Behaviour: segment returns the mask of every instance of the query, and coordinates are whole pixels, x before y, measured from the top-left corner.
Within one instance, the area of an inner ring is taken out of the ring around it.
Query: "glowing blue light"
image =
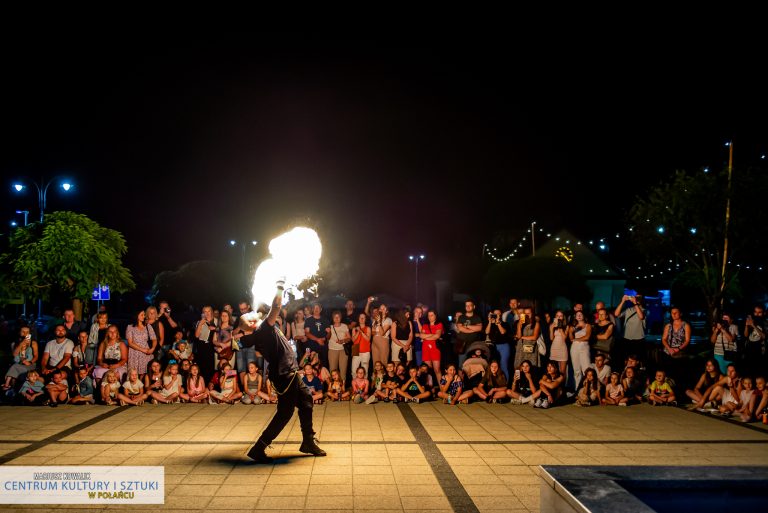
[[[73,185],[67,182],[65,182],[61,184],[62,189],[65,191],[69,191],[73,186]]]
[[[604,244],[600,244],[599,247],[599,249],[605,251],[606,249],[606,245]]]
[[[13,188],[18,192],[20,192],[24,189],[24,185],[20,184],[13,184]]]
[[[690,233],[694,235],[697,233],[697,228],[693,227],[691,228],[690,229]]]
[[[235,246],[236,245],[236,241],[234,240],[230,240],[229,242],[231,246]]]
[[[704,167],[703,170],[704,173],[708,173],[709,171],[709,167]]]
[[[659,234],[663,234],[665,233],[665,229],[664,226],[659,226],[658,228],[657,226],[657,231]]]
[[[258,243],[258,241],[252,240],[251,242],[253,246],[256,246]]]
[[[17,222],[15,221],[11,221],[10,224],[13,228],[14,227],[18,226]]]
[[[725,145],[726,147],[731,146],[732,142],[731,144],[731,141],[729,141],[725,143]]]

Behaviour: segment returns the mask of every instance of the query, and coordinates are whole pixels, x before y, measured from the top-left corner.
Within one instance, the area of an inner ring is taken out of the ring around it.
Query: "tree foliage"
[[[586,283],[585,279],[578,270],[561,258],[551,257],[530,257],[523,259],[514,259],[507,262],[497,263],[490,267],[483,280],[483,286],[484,296],[493,301],[497,301],[510,295],[527,298],[533,298],[550,304],[556,297],[564,297],[574,302],[583,302],[591,299],[592,293]]]
[[[768,232],[760,216],[762,205],[768,193],[768,182],[758,169],[734,170],[732,176],[730,219],[728,232],[729,244],[725,277],[722,273],[724,250],[726,204],[728,196],[728,174],[726,169],[718,173],[692,173],[677,171],[670,179],[650,189],[646,196],[637,198],[629,214],[635,248],[650,261],[673,261],[680,271],[676,279],[678,282],[698,289],[706,301],[712,318],[717,317],[724,296],[736,297],[739,293],[737,263],[747,264],[760,262],[766,255],[766,247],[763,243]]]
[[[122,257],[127,251],[126,241],[120,232],[102,227],[85,215],[62,211],[46,215],[44,223],[33,223],[15,230],[10,237],[7,251],[0,255],[0,278],[4,293],[0,296],[23,295],[32,299],[48,299],[56,289],[65,292],[75,299],[86,300],[90,298],[93,288],[100,283],[110,285],[112,291],[125,292],[135,287],[130,271],[122,265]]]

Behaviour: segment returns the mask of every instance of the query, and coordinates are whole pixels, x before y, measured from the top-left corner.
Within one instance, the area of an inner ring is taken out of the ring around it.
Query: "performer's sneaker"
[[[255,463],[264,464],[268,464],[273,462],[273,458],[269,456],[265,453],[266,446],[260,442],[256,442],[252,448],[248,451],[247,456],[252,459]]]
[[[313,455],[314,456],[326,456],[326,452],[317,446],[314,440],[304,441],[301,445],[299,449],[300,452]]]

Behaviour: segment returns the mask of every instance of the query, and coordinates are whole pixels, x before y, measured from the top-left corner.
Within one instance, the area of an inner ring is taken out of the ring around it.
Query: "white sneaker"
[[[541,403],[541,408],[546,409],[550,406],[549,405],[548,399],[545,398]]]
[[[530,402],[532,402],[532,396],[526,396],[519,400],[519,404],[526,404]]]
[[[414,398],[413,397],[412,402],[413,402],[418,404],[420,401],[418,397]]]
[[[541,407],[542,403],[542,399],[541,398],[537,398],[534,404],[534,408],[538,408]]]
[[[510,404],[515,405],[520,405],[526,403],[524,402],[526,401],[514,398],[513,398],[510,400]]]
[[[625,403],[619,403],[619,406],[624,407],[628,406],[627,405],[627,403],[623,402]]]

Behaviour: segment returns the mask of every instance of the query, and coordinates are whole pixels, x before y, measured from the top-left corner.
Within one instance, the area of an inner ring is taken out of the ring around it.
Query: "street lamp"
[[[418,303],[419,286],[418,283],[418,274],[419,262],[425,260],[425,254],[419,254],[417,255],[409,255],[409,260],[415,263],[415,303]]]
[[[240,246],[242,250],[241,271],[243,277],[246,277],[245,263],[246,253],[246,248],[250,246],[250,247],[254,247],[258,245],[258,241],[254,240],[247,242],[243,241],[239,242],[236,240],[232,239],[228,242],[231,247]]]
[[[34,181],[30,181],[36,188],[38,192],[38,203],[40,211],[40,222],[43,223],[44,212],[46,205],[46,199],[48,190],[51,185],[61,177],[55,177],[47,182],[43,180],[39,183]],[[68,192],[74,187],[72,183],[67,181],[62,181],[60,185],[63,191]],[[14,183],[13,188],[17,192],[22,192],[27,186],[22,183]],[[17,213],[26,212],[28,211],[17,211]]]
[[[40,223],[43,224],[44,212],[46,205],[46,199],[49,186],[61,177],[57,176],[46,182],[41,178],[40,184],[34,181],[30,181],[36,188],[38,192],[38,202],[40,213]],[[73,184],[67,181],[63,181],[60,186],[65,192],[69,192],[73,188]],[[13,188],[16,192],[20,193],[27,187],[24,183],[13,183]],[[37,319],[39,320],[42,315],[42,299],[38,299],[38,314]],[[25,227],[27,224],[28,211],[17,211],[17,213],[24,213],[25,217]]]

